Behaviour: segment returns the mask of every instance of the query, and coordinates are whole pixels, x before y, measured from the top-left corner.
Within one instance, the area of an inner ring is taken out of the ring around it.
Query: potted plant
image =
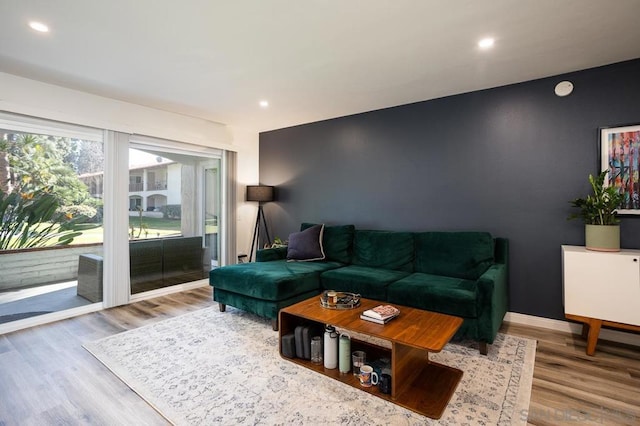
[[[274,241],[270,248],[276,248],[287,247],[288,243],[288,241],[283,241],[281,238],[276,236],[274,239]]]
[[[587,249],[599,251],[620,251],[620,235],[619,220],[617,217],[617,209],[623,200],[623,195],[619,193],[618,188],[611,186],[605,187],[604,184],[606,176],[609,170],[605,170],[596,177],[589,175],[589,179],[593,192],[585,198],[576,198],[570,202],[572,206],[580,209],[580,213],[570,215],[568,219],[582,218],[585,224],[585,245]]]

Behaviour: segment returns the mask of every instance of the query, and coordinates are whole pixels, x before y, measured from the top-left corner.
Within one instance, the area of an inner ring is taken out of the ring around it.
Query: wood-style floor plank
[[[144,425],[165,425],[169,423],[82,347],[83,343],[214,305],[210,286],[139,302],[0,336],[0,425],[69,425],[80,424],[103,425],[127,424]],[[534,339],[538,342],[530,409],[519,416],[528,419],[529,424],[538,426],[575,425],[640,425],[640,348],[600,341],[594,358],[585,355],[586,341],[579,336],[537,328],[505,323],[501,331]]]
[[[210,286],[110,309],[0,336],[0,425],[48,425],[71,424],[110,425],[122,424],[151,425],[165,425],[169,423],[81,346],[87,342],[213,305]]]
[[[603,341],[599,341],[595,356],[586,355],[586,340],[577,335],[514,324],[504,323],[501,332],[537,339],[536,359],[528,420],[529,424],[539,426],[572,425],[640,425],[640,377],[632,375],[632,371],[640,367],[640,348],[632,346]]]

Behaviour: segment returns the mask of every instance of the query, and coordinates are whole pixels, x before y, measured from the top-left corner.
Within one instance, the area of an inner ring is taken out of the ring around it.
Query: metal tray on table
[[[325,290],[320,296],[320,303],[323,308],[340,310],[344,310],[357,308],[360,304],[360,294],[345,292],[335,291],[337,298],[337,303],[330,303],[328,293],[333,290]]]

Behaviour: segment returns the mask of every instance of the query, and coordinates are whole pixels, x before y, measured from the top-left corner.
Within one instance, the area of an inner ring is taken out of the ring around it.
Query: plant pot
[[[615,252],[620,251],[620,225],[585,225],[585,243],[586,249],[596,251]]]

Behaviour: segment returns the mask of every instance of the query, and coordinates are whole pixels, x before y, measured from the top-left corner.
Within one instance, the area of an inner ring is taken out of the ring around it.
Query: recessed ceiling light
[[[486,49],[490,48],[494,45],[495,41],[493,38],[484,38],[478,42],[478,46],[482,49]]]
[[[265,108],[267,108],[269,106],[269,102],[265,100],[261,100],[259,103],[260,107]]]
[[[30,23],[29,21],[29,27],[36,31],[41,32],[49,32],[49,30],[48,26],[40,22],[35,21],[31,21]]]

